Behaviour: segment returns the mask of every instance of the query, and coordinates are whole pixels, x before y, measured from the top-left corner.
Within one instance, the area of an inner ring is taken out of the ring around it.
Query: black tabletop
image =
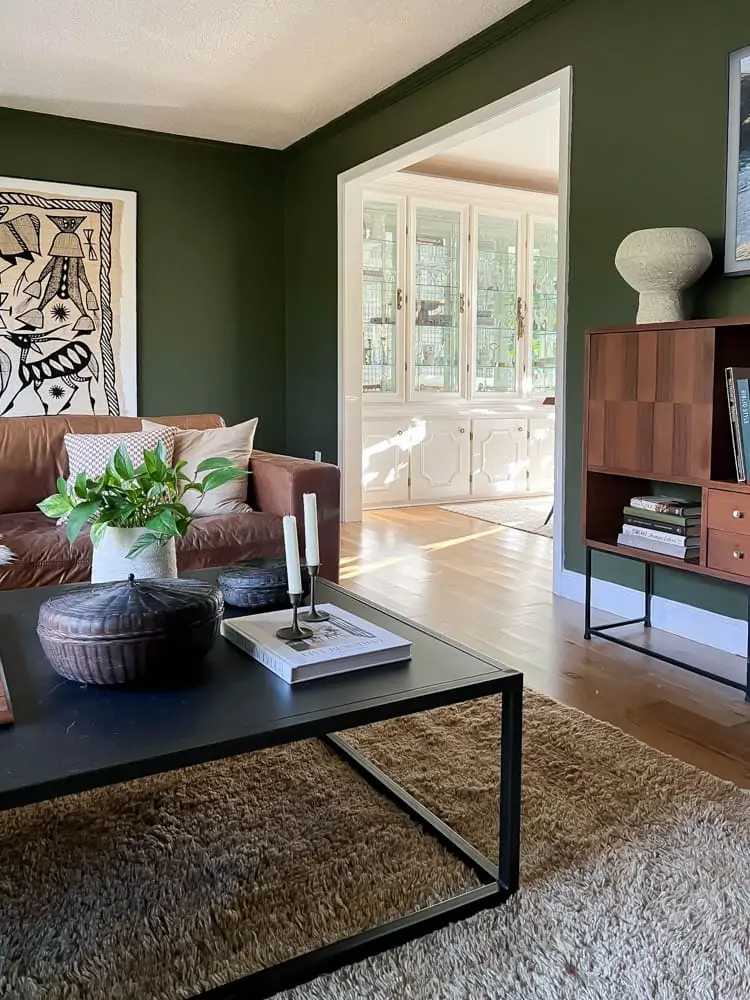
[[[72,683],[54,674],[41,649],[35,631],[40,603],[66,588],[47,588],[0,592],[0,652],[15,712],[15,725],[0,729],[0,810],[133,778],[490,694],[521,683],[521,675],[322,581],[318,601],[333,603],[412,641],[412,660],[290,686],[220,636],[193,684],[160,691],[99,688]],[[210,580],[216,575],[205,571],[193,575]]]

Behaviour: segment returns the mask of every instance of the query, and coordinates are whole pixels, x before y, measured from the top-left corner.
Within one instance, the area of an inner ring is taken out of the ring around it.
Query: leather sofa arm
[[[303,493],[315,493],[317,497],[319,524],[319,541],[322,577],[337,583],[339,574],[340,536],[340,471],[334,465],[267,453],[254,451],[251,458],[250,503],[256,510],[277,515],[291,514],[296,515],[302,555],[304,560],[304,534]]]

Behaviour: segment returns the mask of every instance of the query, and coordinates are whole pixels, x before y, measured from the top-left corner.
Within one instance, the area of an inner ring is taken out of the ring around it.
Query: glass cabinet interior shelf
[[[477,278],[474,391],[498,393],[516,391],[517,376],[518,331],[517,320],[519,222],[514,219],[479,214],[476,246]]]
[[[363,245],[362,264],[363,286],[363,353],[362,386],[365,393],[394,393],[397,389],[397,360],[396,353],[398,298],[398,207],[396,202],[365,200],[363,211]]]
[[[459,387],[461,310],[460,280],[461,215],[459,211],[427,206],[417,206],[415,213],[414,264],[414,284],[415,290],[413,352],[412,364],[413,390],[420,393],[441,392],[458,393]]]

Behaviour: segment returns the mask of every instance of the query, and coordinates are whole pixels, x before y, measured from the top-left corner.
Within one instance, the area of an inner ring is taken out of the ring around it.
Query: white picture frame
[[[750,93],[750,45],[731,53],[729,59],[729,95],[726,196],[725,247],[725,273],[729,275],[750,274],[750,121],[742,116],[743,100],[747,108],[747,100]]]
[[[0,177],[0,417],[74,413],[134,416],[138,414],[137,355],[136,192],[31,179]]]

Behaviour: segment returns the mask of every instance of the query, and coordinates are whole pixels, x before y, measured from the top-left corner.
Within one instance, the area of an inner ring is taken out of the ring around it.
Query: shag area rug
[[[545,524],[552,505],[552,497],[544,497],[516,500],[511,499],[505,500],[477,501],[447,505],[441,505],[441,509],[466,516],[519,530],[552,538],[553,534],[553,524],[551,519]]]
[[[473,876],[319,743],[312,741],[0,814],[0,997],[24,1000],[175,1000],[473,885]],[[522,890],[509,903],[285,994],[286,1000],[606,1000],[732,1000],[750,995],[750,796],[746,792],[648,748],[604,723],[529,692],[525,704]],[[497,839],[498,701],[489,699],[354,731],[350,739],[490,856]]]

